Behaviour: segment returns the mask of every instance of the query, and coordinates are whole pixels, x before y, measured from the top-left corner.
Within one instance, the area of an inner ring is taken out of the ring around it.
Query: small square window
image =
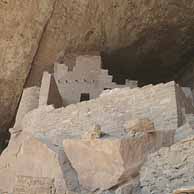
[[[90,94],[88,93],[81,93],[80,100],[80,102],[85,101],[91,100],[90,99]]]

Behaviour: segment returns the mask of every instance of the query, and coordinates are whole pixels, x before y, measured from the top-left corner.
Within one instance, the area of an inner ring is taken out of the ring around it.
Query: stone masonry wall
[[[124,85],[119,85],[113,82],[112,83],[113,78],[112,76],[108,74],[108,70],[102,69],[101,68],[101,57],[99,56],[91,56],[87,55],[85,56],[80,56],[76,57],[76,63],[72,71],[69,71],[68,66],[68,64],[62,64],[56,63],[54,66],[54,73],[55,79],[61,95],[62,96],[64,105],[67,105],[76,103],[80,102],[81,93],[82,94],[88,94],[90,99],[93,99],[99,96],[103,90],[109,89],[126,87],[127,86],[131,88],[136,87],[137,87],[137,82],[135,81],[127,80],[126,84]]]
[[[154,122],[156,130],[177,130],[178,124],[181,125],[182,120],[179,121],[178,112],[182,110],[177,107],[177,101],[180,98],[176,98],[175,82],[170,82],[165,84],[160,84],[155,86],[151,85],[141,88],[136,88],[132,89],[128,88],[116,89],[110,91],[106,91],[97,99],[86,102],[70,105],[65,108],[57,109],[46,111],[37,110],[27,115],[23,121],[23,127],[29,131],[38,132],[39,135],[45,137],[54,144],[61,145],[62,142],[66,137],[77,136],[81,135],[84,131],[88,129],[96,123],[102,126],[102,131],[113,134],[120,132],[124,129],[125,124],[130,120],[136,118],[148,118]],[[44,129],[43,134],[39,133]]]
[[[164,133],[173,138],[174,131],[181,122],[178,112],[183,110],[178,105],[185,106],[180,102],[184,101],[184,95],[177,99],[178,91],[175,82],[170,82],[165,84],[160,84],[155,86],[151,85],[141,88],[130,89],[130,88],[115,89],[110,91],[105,91],[99,98],[89,101],[71,105],[57,109],[52,106],[42,106],[28,113],[24,118],[21,125],[22,134],[13,136],[7,150],[2,155],[0,166],[0,179],[4,181],[0,183],[0,189],[4,190],[11,189],[15,182],[15,176],[18,174],[24,176],[31,176],[32,171],[34,177],[42,177],[55,178],[55,185],[57,190],[65,189],[73,186],[72,191],[76,190],[79,185],[76,176],[76,172],[72,171],[73,168],[68,164],[65,156],[58,157],[59,154],[64,154],[61,143],[73,138],[77,139],[93,128],[94,124],[98,124],[103,132],[105,132],[108,138],[113,139],[117,139],[126,135],[127,125],[131,119],[142,118],[147,118],[153,121],[156,129],[156,133],[160,132]],[[169,144],[165,136],[156,141],[160,145]],[[67,171],[61,171],[62,163]],[[138,154],[138,149],[136,149],[134,154]],[[150,145],[148,150],[153,149]],[[26,173],[21,174],[21,170]],[[134,143],[131,148],[134,149]],[[10,163],[7,165],[7,160]],[[40,158],[37,160],[34,158]],[[71,177],[69,173],[71,171]],[[6,166],[9,168],[4,168]]]
[[[176,129],[178,125],[178,120],[176,98],[175,84],[174,82],[170,82],[166,84],[160,84],[155,86],[151,85],[146,86],[140,89],[134,89],[131,91],[131,95],[132,101],[130,109],[131,109],[131,113],[136,117],[145,117],[149,118],[154,121],[156,128],[156,129],[167,130]]]

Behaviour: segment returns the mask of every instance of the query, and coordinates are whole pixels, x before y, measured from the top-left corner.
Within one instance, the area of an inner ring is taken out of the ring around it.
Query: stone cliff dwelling
[[[141,86],[145,85],[143,77],[140,83],[138,85],[138,81],[129,79],[125,76],[120,74],[118,69],[116,67],[113,72],[112,67],[106,65],[105,57],[98,55],[100,54],[83,54],[78,55],[76,54],[72,55],[64,56],[59,59],[57,58],[53,68],[53,73],[44,72],[42,77],[41,86],[41,90],[45,90],[48,92],[41,92],[42,96],[48,95],[48,102],[44,101],[43,105],[50,104],[54,104],[55,107],[66,106],[70,104],[74,104],[82,101],[86,101],[97,98],[102,92],[107,90],[111,90],[115,88],[123,88],[128,87],[132,89]],[[193,102],[193,88],[194,78],[192,77],[192,73],[194,69],[191,64],[187,69],[180,69],[175,76],[176,82],[182,86],[182,89],[187,97]],[[151,78],[150,84],[157,83],[157,79]],[[168,82],[169,80],[165,78],[158,77],[158,79],[163,79],[163,82]],[[114,75],[109,75],[111,71]]]
[[[194,18],[194,0],[70,0],[9,0],[0,0],[0,194],[194,194]]]
[[[121,76],[115,80],[109,73],[110,69],[104,69],[100,55],[77,55],[71,62],[57,59],[53,66],[53,73],[45,71],[42,76],[41,85],[25,88],[22,95],[15,120],[14,126],[10,129],[11,137],[9,144],[0,157],[0,192],[10,192],[15,194],[30,193],[43,191],[47,194],[62,194],[68,192],[78,194],[92,194],[108,192],[112,194],[143,194],[144,190],[152,191],[151,185],[159,183],[157,182],[152,183],[152,178],[142,180],[146,173],[141,169],[147,157],[161,148],[179,144],[183,140],[194,135],[194,122],[193,79],[189,70],[180,72],[177,76],[177,83],[173,81],[156,84],[144,84],[140,87],[137,81],[126,79]],[[148,181],[148,185],[144,184],[144,180]],[[138,193],[131,193],[132,189]],[[120,80],[125,80],[122,85]],[[148,164],[144,164],[150,168]]]
[[[68,64],[64,64],[56,62],[54,65],[54,77],[64,104],[65,105],[76,103],[81,101],[93,99],[97,97],[105,90],[110,90],[116,88],[128,87],[132,88],[137,87],[137,81],[130,80],[126,80],[124,84],[120,85],[113,82],[113,77],[109,73],[107,69],[102,69],[102,65],[101,56],[97,55],[83,55],[81,56],[77,56],[75,61],[76,61],[74,66],[72,70],[69,71]]]
[[[83,55],[76,55],[70,56],[70,60],[57,60],[54,64],[54,73],[49,73],[45,72],[43,75],[41,88],[47,88],[48,93],[50,89],[50,95],[48,98],[48,104],[54,104],[59,107],[58,103],[61,98],[60,106],[65,106],[83,101],[87,101],[96,98],[106,90],[111,90],[115,88],[123,88],[128,87],[132,89],[142,85],[142,86],[146,85],[145,81],[142,77],[141,83],[138,84],[138,81],[134,80],[130,80],[126,77],[121,75],[122,74],[117,73],[117,67],[113,71],[110,66],[106,65],[103,57],[98,54],[87,55],[81,54]],[[174,77],[177,83],[181,86],[186,96],[194,103],[193,98],[193,87],[194,79],[191,72],[194,72],[194,68],[191,64],[187,69],[180,69]],[[157,83],[157,79],[150,76],[150,84]],[[158,79],[163,79],[163,82],[167,82],[169,81],[166,77],[162,78],[159,75]],[[51,82],[52,84],[48,88],[49,82],[47,76],[50,76]],[[115,76],[109,74],[112,72]],[[103,69],[106,67],[107,69]],[[47,104],[46,102],[43,104]]]

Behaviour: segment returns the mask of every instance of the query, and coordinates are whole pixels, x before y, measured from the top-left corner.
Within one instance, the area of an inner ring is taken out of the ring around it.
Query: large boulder
[[[41,141],[27,133],[23,132],[23,133],[14,132],[11,139],[10,143],[8,147],[1,156],[0,161],[1,159],[0,166],[0,190],[8,192],[12,192],[16,185],[17,179],[19,176],[30,177],[36,177],[53,179],[55,188],[57,193],[63,193],[68,190],[79,191],[77,178],[65,154],[64,153],[63,149],[57,146],[50,144],[47,142]],[[67,176],[64,179],[64,174]]]
[[[6,0],[4,1],[0,1],[0,94],[0,128],[7,128],[13,118],[17,105],[20,96],[27,76],[30,70],[32,61],[34,56],[36,52],[46,24],[53,10],[54,0],[36,1],[37,0],[27,1],[20,0],[16,1],[10,1]]]
[[[155,131],[151,133],[140,132],[134,136],[128,135],[126,134],[111,136],[105,134],[104,137],[93,139],[93,137],[90,139],[81,139],[77,138],[73,139],[65,139],[63,143],[64,145],[64,150],[71,163],[73,167],[76,171],[78,175],[80,184],[85,188],[91,191],[100,190],[106,190],[120,185],[128,181],[131,181],[138,176],[139,170],[145,159],[148,154],[149,153],[156,150],[163,145],[163,139],[165,139],[164,132]],[[168,135],[171,135],[170,131]],[[173,142],[169,142],[170,144]]]

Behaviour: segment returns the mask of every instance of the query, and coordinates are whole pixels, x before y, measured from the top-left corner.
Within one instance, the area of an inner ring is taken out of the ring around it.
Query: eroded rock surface
[[[193,173],[194,165],[193,160],[194,162],[194,138],[193,136],[189,138],[177,143],[169,148],[163,148],[159,151],[151,155],[148,159],[141,172],[141,194],[149,194],[151,193],[156,194],[171,194],[175,191],[181,188],[189,187],[189,188],[193,187],[194,183]]]
[[[17,178],[16,185],[13,192],[15,193],[13,194],[22,194],[26,193],[31,194],[39,193],[44,194],[55,194],[56,192],[56,190],[54,186],[54,180],[51,178],[41,178],[37,177],[23,176],[18,176]]]
[[[6,128],[9,126],[15,112],[20,95],[21,95],[26,78],[30,70],[32,62],[37,50],[44,28],[50,17],[52,12],[55,0],[36,1],[36,0],[29,1],[17,0],[7,0],[5,1],[0,1],[0,94],[0,128]]]
[[[58,53],[62,50],[66,53],[70,52],[89,51],[94,50],[103,51],[107,54],[111,53],[111,58],[107,60],[112,69],[117,69],[117,65],[124,68],[118,69],[117,73],[126,74],[133,76],[135,75],[141,79],[142,72],[147,75],[148,80],[149,71],[154,72],[151,76],[158,79],[173,74],[176,69],[175,66],[178,65],[182,66],[190,59],[193,48],[194,16],[193,17],[194,5],[193,1],[175,0],[168,1],[156,0],[121,0],[117,1],[113,0],[104,1],[100,0],[86,0],[82,1],[62,0],[58,0],[52,17],[46,29],[42,40],[34,63],[34,67],[29,84],[40,83],[42,71],[51,69],[51,65],[55,60]],[[117,50],[113,54],[111,50]]]

